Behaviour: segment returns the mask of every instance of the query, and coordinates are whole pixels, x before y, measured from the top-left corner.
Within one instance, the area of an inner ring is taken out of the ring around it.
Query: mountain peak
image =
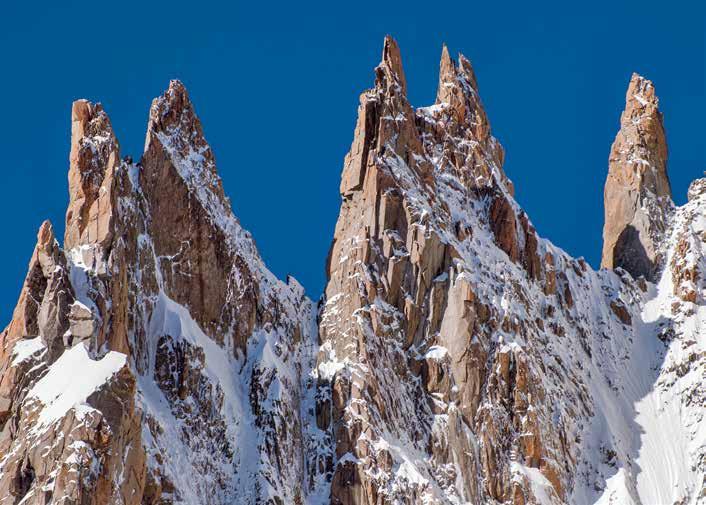
[[[150,110],[148,126],[148,140],[150,135],[156,132],[160,132],[171,135],[178,129],[184,127],[197,133],[201,136],[201,124],[196,115],[187,90],[181,81],[177,80],[171,80],[168,87],[162,94],[153,100]]]
[[[101,104],[95,104],[83,99],[73,102],[71,114],[71,141],[69,179],[69,204],[66,216],[65,247],[69,249],[81,244],[108,242],[110,235],[109,223],[112,218],[112,211],[110,187],[114,171],[119,164],[119,146],[110,121]]]
[[[609,161],[609,169],[604,192],[605,216],[602,267],[611,268],[622,267],[636,277],[641,276],[652,279],[659,268],[662,258],[659,248],[673,205],[667,169],[667,159],[668,151],[662,115],[658,107],[659,102],[652,82],[633,72],[627,89],[625,109],[621,116],[620,129],[612,146]]]
[[[381,62],[376,69],[377,76],[376,85],[385,88],[392,86],[399,86],[399,94],[406,97],[407,89],[406,78],[403,68],[401,55],[399,47],[395,39],[388,35],[384,39],[382,58]]]
[[[457,169],[465,173],[470,184],[484,186],[491,184],[496,174],[497,178],[510,194],[514,194],[514,187],[503,171],[504,153],[502,146],[492,135],[489,121],[479,94],[477,81],[471,63],[463,54],[459,53],[457,62],[450,56],[447,46],[443,44],[439,68],[439,77],[435,107],[423,108],[424,114],[433,117],[437,125],[442,125],[450,137],[465,140],[453,148],[454,153],[447,153],[446,158],[454,161]],[[483,151],[483,155],[472,154],[468,151]],[[448,142],[445,147],[451,150],[453,143]],[[466,163],[466,159],[471,159],[474,163]]]
[[[196,113],[185,86],[178,80],[171,80],[168,87],[163,94],[153,100],[150,111],[143,159],[165,156],[170,157],[178,172],[192,189],[209,199],[214,198],[230,212],[230,205],[224,193],[221,180],[217,173],[215,158],[212,150],[205,138],[201,122]],[[147,180],[149,185],[158,185],[159,181],[154,178],[160,176],[147,169],[148,174],[143,172],[143,180]]]
[[[446,44],[442,47],[436,103],[448,105],[452,115],[460,126],[465,130],[470,126],[469,131],[475,134],[477,141],[486,141],[490,133],[490,126],[478,92],[477,82],[470,61],[460,52],[458,63],[450,57]]]
[[[54,231],[53,226],[50,220],[45,220],[41,225],[38,234],[38,244],[46,245],[54,240]]]
[[[659,105],[659,100],[655,92],[655,87],[651,81],[637,73],[633,71],[626,94],[626,109],[632,107],[643,110],[650,108],[656,109]]]
[[[167,116],[171,115],[170,117],[175,118],[184,111],[192,109],[191,101],[187,89],[180,80],[174,79],[169,82],[168,88],[158,97],[154,98],[150,112],[150,120],[155,127],[162,128],[167,126],[162,124],[160,120]]]
[[[454,62],[449,53],[447,45],[444,43],[442,46],[442,52],[440,64],[439,82],[452,82],[456,77],[456,67]]]
[[[175,79],[152,103],[144,153],[138,164],[118,159],[118,144],[103,107],[81,99],[73,104],[66,248],[61,248],[48,221],[41,226],[13,317],[0,339],[0,494],[4,503],[161,504],[295,503],[300,505],[394,503],[399,505],[481,503],[557,505],[567,503],[700,503],[706,469],[703,380],[706,368],[703,324],[706,179],[693,182],[686,205],[673,210],[666,171],[666,142],[653,85],[637,74],[631,79],[606,182],[606,227],[611,265],[660,281],[652,285],[591,268],[540,237],[512,194],[512,185],[502,172],[503,149],[491,133],[470,61],[460,54],[456,62],[442,46],[436,105],[414,109],[408,103],[399,47],[387,36],[373,89],[361,93],[355,134],[342,171],[340,208],[326,267],[327,284],[317,308],[295,280],[280,281],[267,269],[251,237],[233,215],[217,174],[215,160],[185,86]]]

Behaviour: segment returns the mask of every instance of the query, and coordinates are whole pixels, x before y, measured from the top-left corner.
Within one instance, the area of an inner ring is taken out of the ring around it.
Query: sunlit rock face
[[[354,139],[344,163],[341,187],[342,204],[327,265],[328,279],[320,321],[318,426],[328,432],[333,451],[331,502],[339,504],[378,503],[609,503],[693,503],[703,498],[703,391],[698,378],[703,372],[703,337],[678,315],[695,318],[698,268],[686,266],[682,257],[701,257],[695,252],[674,257],[699,230],[675,241],[676,225],[688,209],[673,209],[666,171],[666,143],[652,83],[634,75],[620,132],[612,151],[606,193],[606,266],[624,270],[595,272],[581,259],[575,260],[540,237],[513,197],[514,188],[503,172],[503,149],[492,134],[470,62],[461,54],[455,62],[443,47],[436,104],[416,109],[409,104],[400,52],[394,40],[387,38],[373,88],[362,93]],[[691,426],[681,445],[664,436],[670,425]],[[683,469],[668,476],[658,461],[662,449]],[[677,386],[674,373],[682,365],[688,379]],[[688,400],[680,388],[687,387],[697,401]],[[635,434],[646,433],[642,444]]]
[[[634,73],[627,90],[625,111],[621,115],[620,128],[610,152],[608,177],[605,186],[605,216],[603,252],[601,266],[607,268],[621,267],[636,277],[643,276],[650,280],[655,280],[664,259],[661,243],[665,238],[674,205],[672,201],[670,184],[667,172],[667,146],[661,113],[658,108],[659,102],[652,82]]]
[[[218,176],[215,157],[185,87],[176,80],[151,104],[144,153],[138,162],[121,157],[119,143],[102,105],[79,100],[72,107],[68,205],[63,246],[48,221],[42,225],[12,320],[0,338],[0,504],[278,504],[624,504],[703,504],[706,455],[703,312],[705,285],[702,245],[706,237],[706,182],[693,182],[686,206],[673,207],[666,171],[666,142],[653,85],[637,75],[631,79],[620,129],[611,153],[606,191],[605,269],[597,272],[540,237],[514,198],[514,187],[503,171],[504,150],[492,134],[471,62],[442,48],[436,104],[416,109],[409,103],[400,47],[388,36],[372,88],[361,95],[354,138],[340,177],[341,206],[326,267],[328,282],[317,308],[294,278],[281,282],[267,270],[249,233],[240,226]]]
[[[216,171],[215,160],[184,86],[175,80],[151,106],[144,155],[138,163],[121,159],[118,142],[103,107],[81,100],[73,103],[69,185],[70,198],[63,249],[59,244],[49,223],[43,224],[16,311],[2,338],[1,379],[0,503],[30,503],[121,504],[301,502],[318,489],[308,481],[309,453],[315,450],[313,386],[309,376],[316,352],[315,308],[294,278],[281,283],[264,267],[252,239],[234,217]]]

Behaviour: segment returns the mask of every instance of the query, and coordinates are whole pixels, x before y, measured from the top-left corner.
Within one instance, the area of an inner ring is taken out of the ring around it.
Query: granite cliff
[[[514,198],[515,189],[503,170],[504,150],[491,131],[471,62],[442,48],[436,103],[416,109],[409,103],[400,49],[388,36],[372,88],[362,93],[352,146],[342,165],[340,210],[326,267],[328,283],[317,305],[294,279],[279,280],[265,267],[252,238],[235,217],[216,170],[215,158],[185,87],[176,80],[151,104],[144,152],[137,163],[123,154],[102,105],[79,100],[72,107],[68,206],[63,244],[47,221],[41,227],[12,320],[0,337],[0,505],[315,504],[356,505],[391,504],[706,504],[706,333],[701,322],[706,320],[706,179],[695,180],[684,207],[673,204],[667,170],[667,142],[653,84],[637,74],[630,81],[619,129],[608,160],[602,269],[598,272],[541,237]]]

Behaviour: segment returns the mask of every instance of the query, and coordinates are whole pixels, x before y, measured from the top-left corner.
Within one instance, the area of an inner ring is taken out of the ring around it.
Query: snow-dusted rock
[[[633,76],[606,183],[606,244],[603,264],[617,269],[596,271],[541,238],[514,198],[514,187],[503,171],[504,151],[492,134],[469,59],[442,50],[436,104],[415,110],[408,102],[400,49],[388,36],[372,89],[361,94],[358,122],[341,178],[341,206],[327,266],[328,282],[318,310],[295,279],[277,280],[266,268],[249,233],[241,227],[222,188],[214,156],[184,85],[175,80],[151,106],[144,152],[139,162],[120,158],[119,145],[103,107],[81,100],[73,105],[66,235],[62,250],[48,222],[42,226],[13,318],[0,340],[0,505],[37,504],[336,504],[677,504],[704,505],[706,460],[706,339],[704,335],[706,196],[704,179],[693,182],[686,206],[673,208],[666,171],[666,143],[652,83]]]
[[[607,271],[593,272],[583,260],[575,260],[540,237],[513,197],[513,186],[502,171],[503,150],[491,134],[470,63],[461,54],[457,65],[443,47],[436,105],[413,110],[406,100],[402,65],[396,43],[387,38],[374,88],[362,94],[355,136],[343,169],[342,203],[328,264],[329,278],[319,328],[323,346],[319,358],[319,426],[327,430],[333,450],[331,503],[517,503],[701,503],[703,483],[701,388],[691,383],[689,406],[671,389],[668,409],[654,408],[650,396],[668,370],[659,366],[666,353],[663,342],[676,330],[672,315],[655,316],[654,300],[674,298],[673,290]],[[643,188],[639,202],[633,190],[612,196],[607,206],[637,205],[648,225],[639,229],[660,231],[645,244],[654,267],[647,273],[630,268],[632,274],[671,279],[673,273],[658,268],[673,252],[667,240],[672,207],[666,175],[666,146],[651,84],[635,76],[628,91],[628,107],[614,152],[640,153],[652,163],[636,189]],[[681,277],[675,282],[697,293],[698,234],[686,231],[678,246]],[[704,363],[699,348],[705,337],[690,335],[688,342],[695,377]],[[666,425],[673,424],[685,442],[678,449],[665,444]],[[611,193],[612,180],[630,167],[612,158],[607,193]],[[668,454],[671,473],[651,463],[661,449]],[[621,225],[608,208],[609,228]]]
[[[249,234],[241,228],[222,189],[211,152],[183,84],[173,80],[165,94],[153,101],[144,154],[139,163],[120,159],[118,145],[103,107],[82,100],[73,104],[69,186],[70,199],[64,250],[60,249],[49,224],[44,224],[14,319],[3,335],[0,419],[4,427],[0,443],[0,503],[259,503],[267,500],[292,504],[318,492],[317,482],[309,481],[310,453],[317,452],[313,384],[308,376],[316,353],[315,308],[296,281],[280,282],[266,269]],[[36,334],[43,346],[20,345]]]
[[[667,146],[661,113],[658,108],[659,101],[652,82],[637,74],[633,74],[626,95],[626,106],[621,118],[621,127],[612,146],[609,161],[609,171],[605,186],[605,222],[603,234],[603,250],[601,266],[607,268],[623,268],[636,277],[642,275],[654,281],[664,259],[660,243],[664,238],[673,207],[670,184],[667,172]]]

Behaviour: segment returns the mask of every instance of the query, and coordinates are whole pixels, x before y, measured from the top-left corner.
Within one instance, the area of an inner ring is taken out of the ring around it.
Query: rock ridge
[[[706,180],[693,181],[686,206],[673,206],[663,122],[652,82],[633,74],[620,127],[611,151],[606,189],[603,269],[597,272],[540,237],[514,198],[514,187],[504,171],[504,149],[492,133],[471,61],[442,47],[435,104],[415,109],[409,102],[401,52],[396,40],[387,36],[372,88],[361,94],[355,133],[341,173],[341,205],[326,266],[327,286],[317,306],[295,279],[279,280],[265,267],[251,235],[241,226],[224,191],[214,155],[185,85],[175,79],[151,104],[142,159],[121,158],[118,141],[103,106],[80,99],[72,105],[68,208],[63,248],[48,221],[42,224],[12,320],[0,337],[0,504],[245,505],[500,504],[509,505],[706,503],[706,391],[706,339],[701,329],[706,297]]]

